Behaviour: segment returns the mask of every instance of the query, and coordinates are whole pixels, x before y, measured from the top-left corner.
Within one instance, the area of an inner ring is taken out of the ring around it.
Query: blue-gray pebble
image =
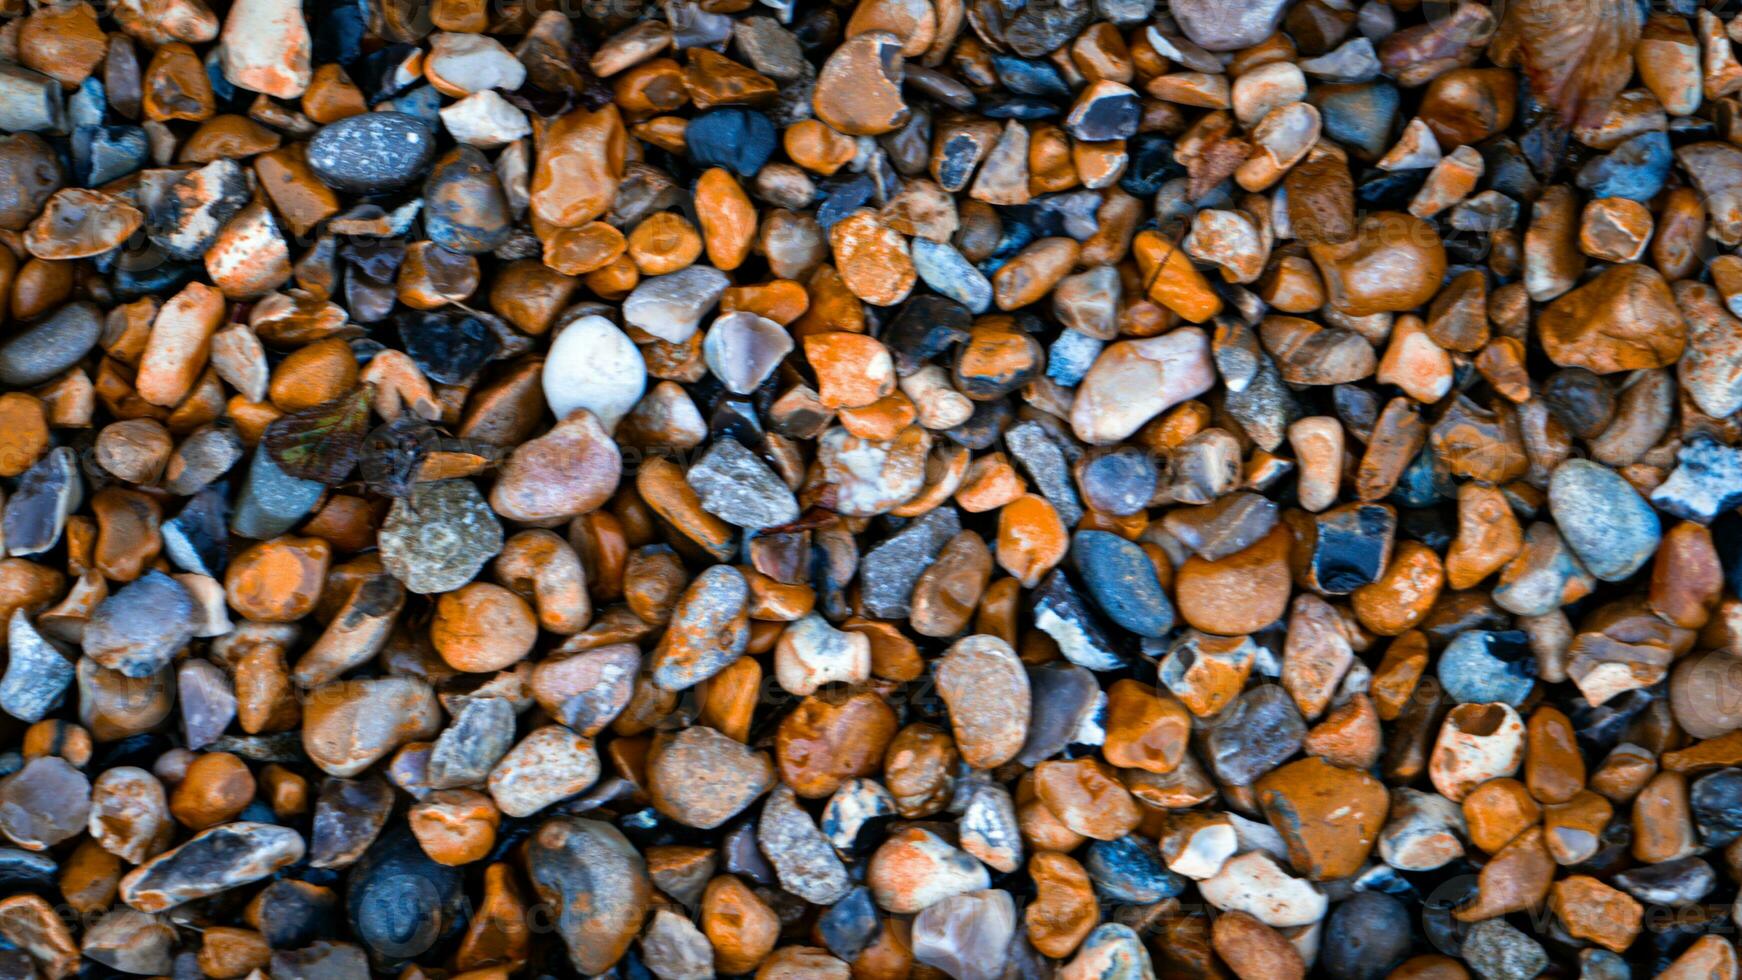
[[[1090,530],[1076,533],[1072,545],[1072,558],[1085,586],[1096,604],[1115,624],[1140,636],[1156,638],[1164,636],[1174,625],[1174,611],[1159,580],[1154,565],[1139,545],[1110,532]]]
[[[1623,477],[1606,467],[1588,460],[1574,459],[1563,463],[1552,475],[1549,490],[1550,509],[1564,539],[1592,575],[1604,581],[1620,581],[1630,576],[1653,557],[1661,537],[1661,526],[1657,514]]]

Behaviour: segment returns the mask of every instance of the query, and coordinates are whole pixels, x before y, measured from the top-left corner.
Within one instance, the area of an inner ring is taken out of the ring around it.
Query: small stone
[[[1622,477],[1604,466],[1585,460],[1569,460],[1555,470],[1549,489],[1549,505],[1562,535],[1590,573],[1604,581],[1618,581],[1628,577],[1651,558],[1661,537],[1661,524],[1649,505]]]
[[[1144,423],[1172,406],[1205,392],[1215,380],[1207,337],[1199,330],[1183,327],[1162,337],[1114,343],[1104,350],[1079,387],[1071,415],[1071,424],[1078,437],[1093,444],[1116,443],[1130,436]]]
[[[868,680],[871,668],[870,641],[864,634],[837,630],[819,615],[812,613],[789,625],[781,634],[775,650],[775,674],[782,688],[793,695],[809,695],[825,684],[837,681],[856,683]]]
[[[25,609],[17,608],[12,611],[8,633],[8,659],[4,676],[0,681],[0,709],[20,720],[34,723],[59,706],[74,675],[72,662],[56,643],[44,637],[32,626]]]
[[[1308,881],[1292,877],[1282,870],[1273,857],[1263,851],[1253,850],[1228,860],[1217,875],[1198,884],[1206,901],[1224,911],[1244,911],[1275,929],[1315,924],[1323,919],[1328,905],[1325,895]]]
[[[997,637],[978,635],[958,640],[933,667],[938,692],[948,706],[953,733],[964,761],[976,769],[994,769],[1013,758],[1026,741],[1029,698],[1029,681],[1014,651]]]
[[[751,312],[739,311],[722,315],[713,322],[703,340],[702,351],[710,372],[735,394],[752,394],[762,385],[794,347],[792,337],[780,324]]]
[[[417,484],[409,496],[396,500],[378,534],[383,565],[412,592],[428,594],[451,591],[472,580],[490,558],[502,550],[502,528],[472,481],[459,479]]]
[[[61,307],[52,314],[0,343],[0,382],[10,386],[28,387],[42,383],[60,374],[85,357],[96,344],[102,329],[103,318],[95,305],[84,302],[74,302]]]
[[[180,846],[154,858],[129,873],[120,884],[120,897],[131,906],[144,912],[159,912],[196,899],[251,883],[301,859],[306,851],[302,837],[293,829],[266,824],[242,821],[204,830]]]
[[[682,824],[705,829],[716,828],[741,812],[775,784],[775,770],[766,753],[754,751],[739,742],[703,726],[691,726],[674,735],[659,737],[649,754],[647,766],[648,789],[658,810]]]
[[[413,678],[389,677],[335,682],[315,690],[303,708],[302,744],[310,759],[331,775],[347,778],[355,776],[408,741],[433,738],[440,729],[440,710],[430,686]]]
[[[229,8],[220,37],[220,62],[225,78],[231,83],[242,88],[280,98],[294,98],[303,94],[312,78],[310,63],[312,48],[310,34],[298,0],[242,0]]]
[[[951,846],[931,832],[917,827],[891,835],[870,858],[865,878],[880,908],[899,915],[920,912],[945,899],[987,888],[990,882],[987,870],[969,855]]]
[[[1464,960],[1481,980],[1499,980],[1516,977],[1535,977],[1549,965],[1549,960],[1541,945],[1501,919],[1489,919],[1473,925],[1465,938],[1461,950]]]
[[[1545,350],[1556,365],[1583,367],[1599,374],[1669,365],[1681,356],[1689,331],[1662,276],[1647,266],[1629,263],[1611,266],[1593,280],[1554,300],[1540,315],[1537,328]]]
[[[333,188],[350,193],[371,193],[396,190],[410,185],[428,171],[435,155],[435,140],[427,125],[414,117],[396,112],[370,112],[346,118],[322,128],[308,143],[308,163],[318,178]],[[254,0],[268,5],[279,0]]]
[[[20,770],[0,780],[0,832],[18,846],[30,851],[43,851],[85,831],[91,803],[91,784],[85,775],[59,756],[43,756],[28,760]]]
[[[686,473],[686,481],[700,496],[703,508],[730,523],[740,527],[758,529],[783,525],[798,519],[799,511],[796,499],[783,481],[758,457],[735,440],[727,438],[714,441],[708,450]]]
[[[129,677],[143,677],[159,671],[194,636],[194,601],[180,584],[161,572],[152,571],[120,589],[98,605],[85,629],[83,644],[86,655],[105,667],[119,671]]]
[[[1003,975],[1011,943],[1016,931],[1017,918],[1015,905],[1008,892],[996,889],[984,889],[950,896],[932,904],[918,914],[913,921],[912,946],[914,959],[960,980],[992,980]]]
[[[641,281],[623,302],[622,313],[625,322],[670,343],[682,343],[694,335],[703,315],[715,306],[730,283],[725,273],[706,265],[692,265],[668,275],[651,277]]]
[[[1152,562],[1142,548],[1111,533],[1099,531],[1080,531],[1073,537],[1071,558],[1091,596],[1102,611],[1121,628],[1141,636],[1157,638],[1165,636],[1174,625],[1174,614]]]
[[[851,886],[845,868],[811,818],[799,805],[790,786],[777,785],[765,803],[756,830],[758,846],[774,868],[784,889],[814,904],[830,905],[845,897]],[[867,878],[875,891],[875,856]],[[978,887],[984,887],[986,882],[983,877]]]
[[[503,756],[488,775],[488,787],[491,797],[504,814],[516,818],[529,816],[551,804],[583,792],[597,780],[600,772],[599,760],[591,741],[575,734],[564,726],[547,725],[530,733]]]

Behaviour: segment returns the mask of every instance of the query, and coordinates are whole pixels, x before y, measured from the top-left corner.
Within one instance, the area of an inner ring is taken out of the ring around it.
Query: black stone
[[[1015,760],[1029,768],[1066,750],[1090,715],[1096,711],[1100,688],[1093,674],[1088,670],[1070,662],[1056,661],[1028,669],[1031,698],[1031,716],[1025,743]]]
[[[913,374],[928,362],[968,339],[973,314],[965,307],[945,297],[920,293],[903,305],[884,331],[883,340],[894,354],[898,374],[904,377]]]
[[[744,178],[753,177],[764,165],[773,153],[777,142],[775,126],[761,113],[747,108],[725,107],[701,113],[690,120],[685,131],[685,142],[691,161],[700,168],[723,166]]]
[[[451,309],[431,312],[405,311],[398,319],[399,335],[404,349],[429,379],[447,384],[467,383],[497,352],[500,345],[495,331],[480,317],[462,310]]]
[[[1411,915],[1405,905],[1394,897],[1377,891],[1360,891],[1338,904],[1330,913],[1321,950],[1320,964],[1327,976],[1336,980],[1380,980],[1410,953],[1412,936]]]
[[[1061,47],[1075,37],[1086,27],[1094,12],[1090,0],[1029,0],[1006,24],[1003,35],[1004,42],[1019,55],[1036,58],[1044,56]]]
[[[991,401],[975,401],[973,413],[967,421],[953,428],[944,431],[944,435],[961,446],[977,451],[987,449],[993,445],[1015,412],[1007,401],[1000,399]]]
[[[1173,142],[1161,133],[1141,133],[1128,140],[1129,164],[1119,182],[1121,188],[1132,195],[1145,198],[1153,197],[1168,180],[1187,176],[1186,168],[1175,160]]]
[[[409,185],[427,172],[435,154],[435,139],[428,126],[416,117],[397,112],[371,112],[349,117],[324,127],[308,142],[307,149],[308,164],[317,177],[335,189],[352,193],[376,193],[395,190]]]
[[[454,925],[464,897],[461,869],[441,865],[428,857],[407,827],[396,827],[378,840],[353,867],[346,894],[347,917],[353,934],[364,943],[377,969],[392,971],[432,948]]]
[[[422,81],[422,73],[404,71],[408,62],[423,55],[421,49],[411,44],[393,43],[362,56],[346,66],[346,70],[371,106],[404,92]]]
[[[227,565],[228,552],[227,503],[223,483],[206,487],[189,499],[175,517],[164,523],[162,530],[165,554],[176,567],[187,572],[221,578]]]
[[[1071,96],[1070,87],[1056,68],[1044,61],[1034,60],[999,54],[993,54],[991,58],[994,70],[1005,89],[1018,95],[1048,97],[1067,99]]]
[[[1084,141],[1103,141],[1124,139],[1136,133],[1141,117],[1141,102],[1133,91],[1104,94],[1087,105],[1074,110],[1065,127],[1073,138]]]
[[[86,187],[97,187],[132,173],[143,167],[149,158],[149,142],[143,128],[128,125],[78,126],[71,141],[75,184]]]
[[[1136,834],[1109,841],[1094,841],[1089,846],[1084,865],[1097,893],[1106,899],[1116,903],[1146,905],[1177,896],[1185,890],[1187,880],[1168,869],[1154,843]]]
[[[261,930],[268,943],[276,949],[295,949],[323,938],[336,936],[340,928],[338,895],[328,887],[287,878],[271,882],[258,896]]]
[[[871,202],[876,186],[868,175],[858,175],[831,177],[820,181],[817,190],[821,201],[816,210],[815,216],[819,225],[826,230]]]
[[[988,100],[982,107],[980,114],[990,119],[1013,119],[1027,121],[1033,121],[1057,117],[1063,114],[1063,109],[1054,103],[1035,97],[1019,97]]]
[[[1615,393],[1601,377],[1583,368],[1572,367],[1555,371],[1543,383],[1541,395],[1552,416],[1559,420],[1573,435],[1583,439],[1591,439],[1602,433],[1613,419],[1616,409]]]
[[[1329,593],[1346,594],[1361,586],[1374,582],[1383,573],[1390,554],[1396,523],[1395,513],[1390,507],[1378,504],[1362,504],[1347,508],[1341,508],[1318,516],[1317,533],[1311,560],[1311,570],[1320,588]]]

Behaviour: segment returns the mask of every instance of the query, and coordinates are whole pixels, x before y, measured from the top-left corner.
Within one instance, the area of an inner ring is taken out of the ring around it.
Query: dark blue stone
[[[1125,174],[1120,178],[1119,185],[1126,192],[1142,198],[1153,197],[1168,180],[1188,175],[1186,169],[1174,159],[1172,140],[1159,133],[1140,133],[1127,142],[1129,161]]]
[[[1100,618],[1060,569],[1054,569],[1033,593],[1032,604],[1036,627],[1057,640],[1066,659],[1091,670],[1100,671],[1114,670],[1124,666],[1126,658]]]
[[[261,929],[269,944],[276,948],[297,948],[323,938],[335,937],[339,931],[338,898],[333,892],[293,879],[280,879],[268,885],[257,898]],[[414,837],[411,842],[416,847]]]
[[[1153,564],[1139,545],[1110,532],[1090,530],[1078,532],[1072,540],[1071,558],[1088,591],[1101,611],[1117,625],[1140,636],[1159,638],[1165,636],[1174,625],[1174,611],[1160,582]]]
[[[1015,761],[1030,767],[1065,751],[1082,729],[1086,719],[1104,714],[1100,688],[1093,674],[1084,668],[1065,661],[1054,661],[1028,669],[1032,709],[1026,740]]]
[[[1430,449],[1424,449],[1405,469],[1391,495],[1391,499],[1400,506],[1412,508],[1432,507],[1444,499],[1454,499],[1457,493],[1456,483],[1437,456]]]
[[[1648,201],[1660,191],[1668,177],[1673,163],[1673,153],[1668,135],[1660,131],[1650,131],[1631,138],[1606,155],[1593,159],[1582,167],[1576,178],[1576,183],[1596,197],[1619,197],[1643,202]]]
[[[829,951],[842,960],[851,962],[878,937],[881,930],[881,923],[869,890],[863,886],[857,886],[845,897],[821,915],[817,921],[818,931]]]
[[[347,66],[361,56],[363,40],[367,33],[367,13],[359,0],[325,0],[317,6],[311,3],[305,11],[311,31],[312,49],[312,60],[318,64],[334,62]]]
[[[1459,703],[1482,703],[1503,702],[1517,707],[1530,696],[1535,680],[1535,659],[1529,647],[1527,635],[1521,631],[1494,632],[1479,630],[1469,630],[1459,635],[1442,653],[1437,668],[1438,677],[1448,697]]]
[[[935,156],[935,176],[939,185],[946,191],[957,192],[966,188],[980,161],[982,153],[991,148],[982,146],[979,141],[962,132],[944,139]]]
[[[1702,776],[1692,784],[1690,796],[1693,814],[1704,844],[1713,848],[1723,847],[1742,836],[1742,769],[1726,768]]]
[[[402,72],[401,68],[412,58],[421,55],[420,49],[410,44],[393,43],[362,56],[347,66],[347,72],[371,105],[399,94],[417,82],[422,76],[420,72]]]
[[[384,100],[374,107],[375,111],[389,111],[402,113],[420,120],[434,132],[441,132],[444,128],[439,113],[442,106],[442,95],[430,85],[420,85],[408,89],[393,98]]]
[[[432,128],[417,116],[395,111],[365,113],[343,119],[322,128],[307,144],[307,157],[310,168],[321,181],[336,189],[353,193],[375,193],[394,190],[408,185],[425,175],[434,157],[435,141]]]
[[[1177,896],[1184,891],[1186,883],[1183,877],[1167,869],[1154,843],[1134,834],[1111,841],[1095,841],[1088,849],[1084,866],[1098,894],[1113,902],[1129,904],[1148,904]]]
[[[461,384],[471,379],[498,350],[499,342],[495,333],[478,316],[459,310],[429,312],[403,312],[397,322],[403,349],[430,379],[446,384]]]
[[[441,865],[428,857],[407,827],[397,827],[382,835],[352,868],[346,895],[346,910],[352,933],[366,946],[377,968],[391,971],[431,949],[453,925],[464,898],[461,869]]]
[[[1134,92],[1122,92],[1114,94],[1104,94],[1074,108],[1065,125],[1067,132],[1075,139],[1085,141],[1102,141],[1128,138],[1136,133],[1141,120],[1141,104]]]
[[[1309,99],[1320,109],[1324,134],[1336,142],[1343,144],[1368,159],[1376,159],[1382,155],[1391,142],[1399,111],[1400,97],[1398,89],[1385,81],[1353,84],[1329,84],[1315,87]]]
[[[46,892],[58,888],[58,868],[54,859],[47,854],[35,853],[15,848],[0,848],[0,888],[5,888],[10,894],[21,891]]]
[[[1508,138],[1498,138],[1486,142],[1481,148],[1484,161],[1485,186],[1514,199],[1533,200],[1541,194],[1541,184],[1517,144]]]
[[[1329,593],[1344,594],[1377,580],[1382,573],[1395,531],[1395,514],[1389,507],[1378,504],[1361,504],[1321,514],[1316,521],[1317,532],[1311,559],[1311,569],[1320,588]]]
[[[1711,526],[1714,541],[1724,573],[1727,590],[1733,594],[1742,593],[1742,513],[1730,511],[1717,518]]]
[[[1328,919],[1319,962],[1326,975],[1334,980],[1380,980],[1409,954],[1412,944],[1412,918],[1407,907],[1395,897],[1375,891],[1360,891],[1334,907]]]
[[[142,127],[124,125],[80,126],[72,137],[73,173],[78,186],[97,187],[141,169],[149,158],[149,143]]]
[[[1018,95],[1064,98],[1068,99],[1071,95],[1070,87],[1056,68],[1046,62],[995,53],[992,57],[993,68],[1004,88]]]
[[[884,333],[883,341],[894,354],[898,374],[905,377],[917,371],[927,362],[968,339],[972,316],[966,307],[948,298],[929,294],[919,294],[902,306]]]
[[[943,433],[956,444],[976,451],[986,449],[994,444],[1015,412],[1004,398],[995,400],[974,402],[973,413],[967,421]]]
[[[1153,496],[1160,473],[1155,459],[1146,451],[1133,447],[1126,447],[1096,455],[1080,464],[1076,470],[1078,485],[1086,502],[1091,508],[1116,516],[1128,516],[1145,508]]]
[[[1421,188],[1431,170],[1425,168],[1389,172],[1373,170],[1356,185],[1356,200],[1362,208],[1370,210],[1405,210]]]
[[[169,294],[178,290],[204,271],[203,263],[172,261],[153,248],[138,257],[138,262],[129,261],[130,256],[124,248],[110,275],[110,283],[119,300],[128,301],[144,296]]]
[[[724,167],[745,178],[754,176],[773,154],[777,140],[775,126],[761,113],[747,108],[725,107],[704,112],[691,119],[685,132],[685,142],[691,161],[701,168],[716,166]]]
[[[818,184],[818,194],[823,200],[816,210],[816,221],[826,230],[871,202],[875,189],[875,184],[867,174],[827,178]]]

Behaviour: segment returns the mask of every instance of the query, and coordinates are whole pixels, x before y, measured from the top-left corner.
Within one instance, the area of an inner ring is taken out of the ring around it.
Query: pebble
[[[1549,487],[1549,506],[1563,537],[1588,571],[1602,581],[1618,581],[1629,577],[1650,558],[1662,536],[1660,522],[1648,503],[1614,471],[1587,460],[1569,460],[1556,469]]]
[[[603,316],[584,316],[561,328],[544,363],[542,377],[545,400],[558,419],[566,419],[580,409],[587,409],[607,431],[613,430],[642,397],[646,386],[646,368],[638,350],[624,333]]]
[[[502,530],[472,481],[460,479],[418,484],[410,495],[395,502],[379,532],[382,564],[412,592],[426,594],[452,590],[468,582],[502,547]]]
[[[717,440],[686,473],[686,480],[700,497],[703,508],[731,524],[741,527],[758,529],[784,525],[799,519],[799,508],[793,494],[768,465],[740,443],[730,439]]]
[[[239,821],[203,831],[169,852],[162,853],[129,872],[120,882],[119,897],[129,905],[144,912],[157,912],[257,881],[304,857],[305,843],[296,830],[267,824]]]
[[[402,189],[425,175],[435,158],[435,140],[427,125],[413,116],[391,111],[365,113],[345,118],[322,128],[309,143],[307,160],[316,177],[332,188],[350,193],[381,192]],[[265,4],[273,0],[256,0]]]

